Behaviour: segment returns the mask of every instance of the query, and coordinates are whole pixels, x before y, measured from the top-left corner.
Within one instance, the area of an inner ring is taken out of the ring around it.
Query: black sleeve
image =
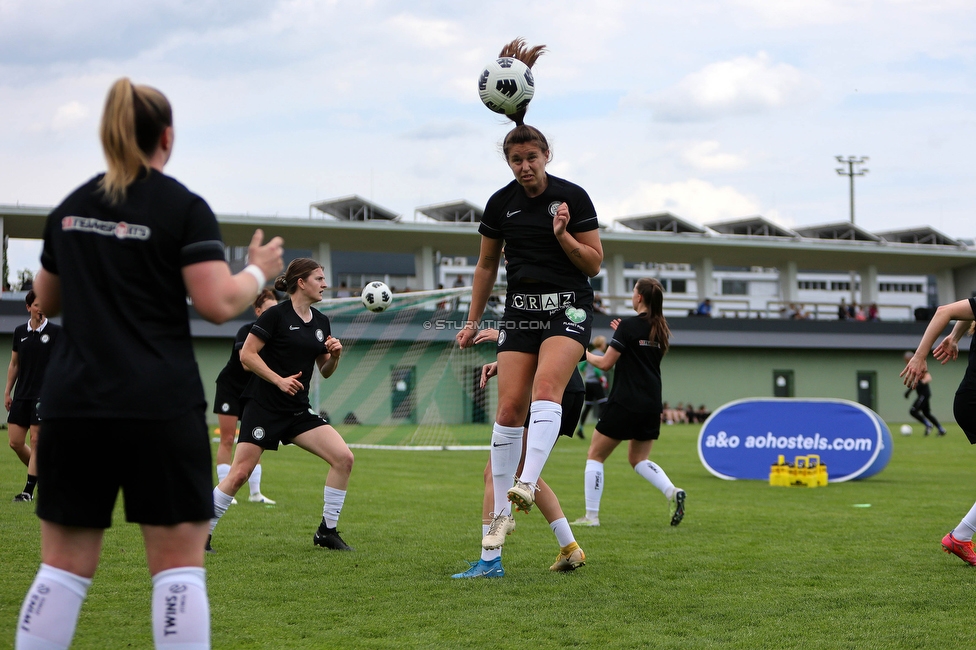
[[[13,334],[12,345],[12,352],[19,352],[19,348],[20,340],[22,337],[21,328],[19,325],[15,330]]]
[[[504,209],[503,202],[499,196],[500,192],[496,192],[487,202],[479,227],[479,234],[492,239],[502,239],[501,222],[501,215]]]
[[[187,215],[184,236],[181,246],[181,266],[186,266],[205,261],[221,261],[225,260],[223,243],[218,225],[214,214],[207,203],[201,197],[195,197],[191,204]]]
[[[248,335],[251,331],[253,324],[248,324],[241,327],[238,332],[235,338],[234,349],[238,350],[242,349]]]
[[[55,275],[59,275],[57,264],[54,254],[52,237],[53,233],[52,221],[58,219],[54,215],[58,212],[55,210],[48,218],[46,222],[43,237],[43,245],[40,260],[43,269]]]
[[[632,339],[631,318],[620,322],[609,344],[609,345],[622,354],[625,353]]]
[[[276,308],[271,308],[262,313],[261,315],[251,328],[249,333],[252,333],[266,343],[271,339],[277,329],[280,319],[280,310]]]
[[[594,230],[598,228],[599,224],[595,208],[588,194],[581,188],[579,188],[579,196],[575,197],[571,206],[570,204],[570,221],[567,227],[568,232],[585,232]]]

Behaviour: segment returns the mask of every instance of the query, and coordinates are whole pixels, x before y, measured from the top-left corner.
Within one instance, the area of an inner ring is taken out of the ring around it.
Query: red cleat
[[[970,565],[976,566],[976,552],[974,552],[972,541],[962,541],[955,538],[950,531],[941,541],[944,551],[955,555]]]

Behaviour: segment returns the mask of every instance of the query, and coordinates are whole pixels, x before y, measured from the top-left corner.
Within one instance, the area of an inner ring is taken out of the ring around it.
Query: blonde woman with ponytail
[[[603,463],[622,441],[629,440],[628,460],[636,472],[664,494],[669,504],[670,525],[677,526],[684,518],[686,492],[675,486],[661,467],[649,460],[649,454],[654,440],[659,439],[662,408],[662,386],[660,364],[669,347],[670,331],[663,313],[663,287],[657,279],[642,278],[636,282],[632,296],[632,305],[638,316],[611,321],[611,327],[615,330],[605,354],[601,357],[588,351],[587,361],[605,372],[616,366],[610,393],[591,440],[584,476],[586,515],[574,521],[574,525],[599,526],[600,502],[604,485]]]
[[[174,135],[171,105],[159,91],[122,78],[111,87],[102,116],[101,138],[108,169],[74,191],[48,216],[35,292],[45,315],[63,314],[63,335],[53,351],[37,409],[44,429],[38,448],[37,514],[41,521],[41,567],[25,599],[17,625],[15,647],[21,650],[66,648],[71,644],[79,613],[97,567],[105,528],[109,527],[119,490],[124,496],[126,520],[140,524],[153,585],[151,615],[156,648],[210,648],[209,608],[203,563],[208,521],[212,515],[210,444],[203,389],[193,351],[188,318],[187,295],[203,318],[219,324],[242,312],[282,267],[282,240],[278,237],[263,245],[263,232],[256,231],[249,247],[250,265],[238,275],[231,275],[216,219],[205,201],[162,172],[173,151]],[[177,593],[181,604],[173,610],[168,601]]]

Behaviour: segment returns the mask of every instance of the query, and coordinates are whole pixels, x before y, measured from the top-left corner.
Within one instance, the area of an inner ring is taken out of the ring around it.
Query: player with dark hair
[[[911,416],[922,423],[924,427],[924,435],[929,436],[934,425],[940,437],[946,435],[946,431],[931,412],[930,401],[932,396],[931,389],[932,376],[927,371],[913,387],[909,387],[905,393],[906,400],[914,389],[917,396],[911,407],[909,412]],[[913,352],[905,352],[904,358],[907,364],[913,356]]]
[[[219,520],[227,510],[234,496],[251,474],[265,450],[278,450],[279,443],[293,444],[320,457],[330,465],[325,484],[322,522],[313,536],[313,544],[336,550],[353,550],[340,537],[336,527],[344,502],[354,459],[353,454],[338,432],[311,407],[308,394],[314,366],[325,379],[335,373],[342,351],[341,341],[331,336],[330,319],[311,306],[321,301],[327,285],[322,266],[308,257],[292,260],[284,274],[276,279],[275,289],[287,292],[288,299],[264,311],[253,326],[240,352],[241,363],[253,374],[244,392],[240,434],[229,473],[213,491],[214,516],[210,528],[211,535]],[[206,546],[212,552],[209,537]]]
[[[930,349],[935,358],[943,364],[958,358],[958,342],[967,331],[971,336],[976,326],[976,299],[969,298],[938,307],[928,325],[916,350],[900,374],[908,388],[916,388],[928,373],[926,358]],[[956,392],[953,405],[953,412],[956,422],[962,429],[971,444],[976,445],[976,345],[970,345],[967,368]],[[973,547],[973,536],[976,531],[976,503],[956,527],[943,537],[941,543],[945,551],[955,555],[970,565],[976,566],[976,554]],[[932,351],[936,339],[952,320],[957,320],[952,332]]]
[[[539,487],[536,496],[536,503],[552,529],[561,550],[550,570],[562,572],[571,571],[585,564],[585,554],[578,544],[555,494],[540,476],[538,483]],[[564,393],[561,405],[565,414],[559,433],[560,436],[573,437],[573,425],[577,422],[584,400],[584,386],[579,372],[575,372],[569,382]],[[505,576],[501,562],[501,546],[491,549],[483,548],[479,561],[471,562],[468,570],[451,576],[456,579],[484,577],[489,578]],[[490,456],[484,472],[484,486],[482,536],[487,535],[493,518],[492,511],[495,499],[491,459]],[[485,387],[489,379],[497,374],[497,361],[482,366],[481,389]],[[479,332],[474,343],[489,341],[497,342],[498,330],[487,329]],[[524,428],[528,428],[528,416]]]
[[[613,382],[606,406],[594,432],[588,453],[584,478],[586,515],[572,523],[578,525],[599,526],[599,512],[604,482],[603,466],[607,458],[622,441],[629,440],[628,460],[636,472],[664,494],[669,503],[670,524],[675,527],[683,520],[685,509],[685,490],[675,487],[661,467],[648,459],[653,442],[660,434],[662,403],[661,361],[669,346],[670,331],[663,313],[663,287],[657,279],[641,278],[634,287],[632,305],[638,316],[614,320],[611,325],[615,332],[604,357],[587,352],[587,360],[606,372],[616,365]]]
[[[536,484],[560,430],[562,395],[590,338],[593,292],[588,280],[599,272],[603,257],[595,208],[583,188],[545,172],[552,153],[543,133],[523,123],[524,114],[510,116],[518,125],[505,136],[502,149],[515,180],[494,194],[487,203],[479,231],[482,236],[478,263],[475,270],[467,324],[456,336],[460,348],[471,346],[496,279],[503,246],[507,263],[508,289],[497,349],[499,391],[491,459],[495,489],[494,520],[482,544],[486,548],[498,547],[515,526],[509,501],[526,512],[534,502]],[[527,49],[520,38],[503,48],[501,56],[514,56],[531,67],[544,47]],[[510,482],[519,465],[523,425],[527,411],[531,414],[523,466],[514,486]]]
[[[13,498],[14,502],[28,502],[32,501],[37,479],[36,453],[40,421],[37,415],[36,408],[45,370],[61,328],[46,318],[34,291],[30,289],[25,298],[29,318],[28,322],[15,328],[4,396],[5,407],[8,412],[8,434],[10,446],[28,468],[27,481],[23,490]],[[29,430],[30,446],[25,445]]]
[[[71,645],[79,613],[97,567],[105,528],[109,527],[120,488],[127,520],[140,523],[152,585],[152,626],[156,648],[210,648],[210,622],[203,561],[208,519],[212,516],[210,440],[205,415],[206,401],[192,347],[187,295],[200,315],[213,323],[225,322],[245,309],[270,277],[281,271],[282,240],[276,237],[262,247],[263,233],[256,230],[249,247],[250,264],[238,275],[230,274],[216,218],[205,201],[162,172],[172,153],[174,136],[171,106],[158,90],[120,78],[108,93],[100,129],[108,170],[75,190],[47,217],[40,270],[33,284],[41,308],[49,317],[63,312],[63,330],[46,372],[37,412],[44,422],[37,449],[38,473],[37,515],[41,520],[41,566],[26,596],[17,622],[15,648],[56,650]]]
[[[218,482],[223,480],[229,473],[238,420],[241,413],[240,398],[251,376],[243,366],[240,359],[240,351],[254,323],[250,322],[238,330],[230,357],[228,361],[217,377],[213,412],[218,415],[219,441],[216,456],[216,469]],[[248,501],[272,505],[276,503],[261,493],[262,468],[258,462],[248,480],[250,495]],[[264,288],[252,305],[255,314],[258,318],[267,309],[277,304],[277,297],[272,290]]]

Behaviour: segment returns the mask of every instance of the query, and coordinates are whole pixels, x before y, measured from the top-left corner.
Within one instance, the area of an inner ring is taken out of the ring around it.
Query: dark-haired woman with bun
[[[594,432],[588,452],[585,473],[586,515],[572,523],[587,526],[599,526],[599,512],[604,482],[603,463],[623,440],[629,440],[628,460],[636,472],[664,494],[668,500],[670,524],[675,527],[683,520],[685,509],[685,491],[674,486],[662,468],[648,459],[653,441],[659,438],[662,412],[662,386],[660,364],[669,347],[670,331],[663,313],[663,287],[657,279],[643,278],[636,282],[631,302],[637,316],[612,321],[611,326],[615,331],[606,353],[602,356],[587,352],[587,361],[603,371],[616,367],[610,393]]]
[[[229,473],[238,421],[241,413],[241,397],[251,376],[240,361],[240,352],[254,322],[242,326],[238,331],[230,357],[217,377],[213,412],[218,416],[219,440],[216,456],[216,469],[218,482],[223,480]],[[273,505],[277,503],[261,493],[261,481],[262,473],[260,462],[252,472],[248,480],[250,495],[248,501],[255,503]],[[264,289],[251,306],[258,318],[264,311],[277,304],[277,297],[272,290]]]
[[[593,293],[588,280],[599,273],[603,257],[596,210],[583,188],[545,172],[552,153],[546,138],[537,128],[523,124],[524,112],[511,116],[516,125],[503,140],[502,150],[514,180],[489,198],[479,229],[482,238],[479,258],[475,272],[467,324],[455,337],[461,349],[472,346],[496,278],[504,246],[508,283],[505,308],[498,340],[498,404],[492,436],[491,462],[495,494],[494,518],[482,546],[487,549],[500,547],[515,525],[509,502],[527,512],[534,502],[538,480],[560,430],[562,395],[590,339]],[[517,58],[531,67],[544,50],[543,46],[527,49],[521,38],[504,47],[500,56]],[[519,466],[523,426],[527,413],[531,414],[522,471],[512,486],[512,478]]]
[[[240,356],[242,364],[254,374],[244,391],[240,433],[229,473],[213,491],[214,518],[210,527],[211,534],[231,503],[234,496],[251,474],[265,450],[276,451],[280,443],[293,444],[320,457],[330,465],[325,484],[322,522],[313,536],[313,544],[335,550],[353,550],[340,537],[336,527],[343,505],[354,460],[353,454],[337,431],[311,407],[308,392],[315,366],[325,379],[335,373],[342,351],[341,341],[331,336],[330,319],[311,306],[321,301],[327,285],[322,266],[312,259],[299,258],[292,261],[284,274],[276,279],[275,288],[288,293],[288,299],[264,311],[253,326],[244,343]],[[206,550],[213,551],[208,538]]]
[[[174,134],[170,103],[158,90],[122,79],[110,88],[99,129],[108,170],[77,189],[49,214],[44,234],[41,265],[33,286],[41,307],[48,316],[63,314],[63,328],[46,372],[38,409],[44,428],[38,444],[37,516],[41,519],[41,566],[23,604],[16,630],[16,649],[67,648],[72,642],[79,613],[97,567],[105,528],[109,527],[118,492],[123,491],[126,520],[140,524],[153,586],[151,612],[156,648],[210,648],[210,620],[203,562],[208,520],[212,517],[210,437],[205,417],[206,402],[191,342],[187,295],[201,317],[218,324],[240,314],[282,266],[282,239],[276,238],[262,246],[263,232],[256,230],[249,247],[249,266],[234,276],[229,270],[216,218],[205,201],[162,172],[173,150]]]

